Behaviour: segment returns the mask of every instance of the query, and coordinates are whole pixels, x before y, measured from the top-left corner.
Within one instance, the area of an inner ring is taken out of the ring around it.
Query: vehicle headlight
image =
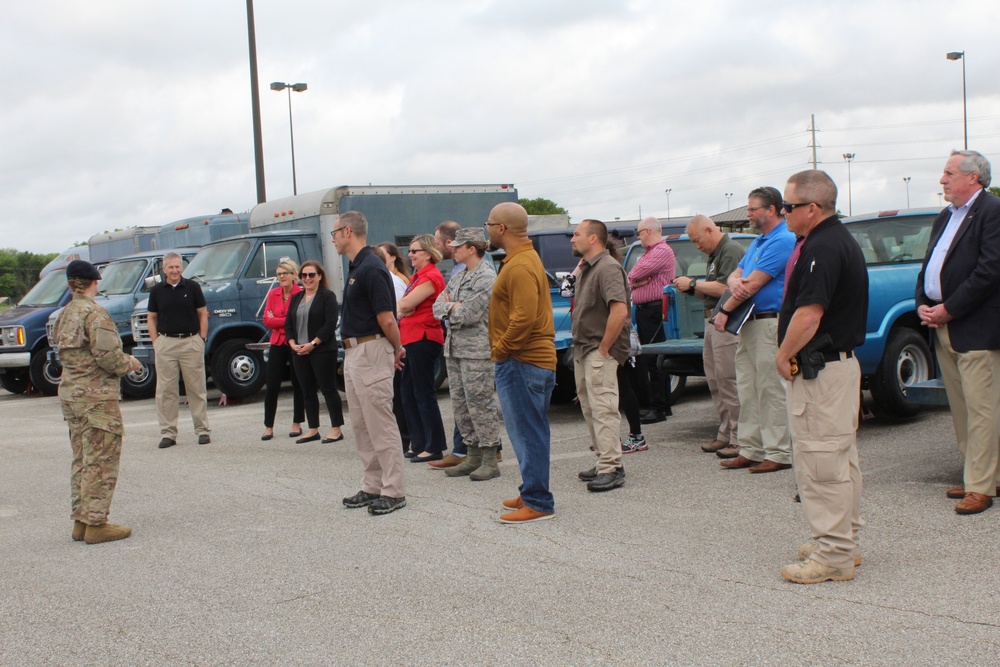
[[[26,344],[24,327],[20,326],[13,326],[0,329],[0,345],[7,347],[22,347]]]

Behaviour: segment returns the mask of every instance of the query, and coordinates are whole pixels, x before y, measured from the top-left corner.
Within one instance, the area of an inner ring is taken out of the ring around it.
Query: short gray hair
[[[806,170],[794,174],[788,179],[788,183],[795,186],[797,194],[806,202],[816,203],[823,211],[836,212],[837,188],[833,180],[826,172],[819,170]],[[759,196],[751,193],[751,196]]]
[[[177,259],[183,261],[181,255],[174,251],[169,251],[164,254],[162,260],[164,265],[171,259]]]
[[[991,167],[989,161],[980,153],[976,151],[962,150],[952,150],[951,156],[960,155],[964,158],[960,163],[958,168],[964,174],[976,173],[978,177],[978,181],[984,188],[988,188],[991,182]]]
[[[339,221],[341,225],[350,227],[353,234],[363,237],[367,237],[368,222],[364,214],[358,211],[348,211],[343,213],[339,217]]]

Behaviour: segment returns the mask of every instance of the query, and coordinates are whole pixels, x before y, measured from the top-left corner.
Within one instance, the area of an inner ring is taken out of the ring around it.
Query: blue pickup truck
[[[936,376],[934,360],[928,342],[927,329],[921,326],[915,311],[914,293],[916,281],[929,239],[931,226],[940,210],[933,208],[890,210],[847,218],[843,221],[863,251],[869,275],[869,303],[865,343],[856,350],[863,376],[863,387],[870,390],[876,411],[890,417],[901,418],[915,416],[922,407],[908,400],[908,389],[915,385],[923,385]],[[701,324],[700,299],[694,304],[687,303],[692,297],[677,295],[671,286],[665,289],[670,301],[670,318],[665,325],[668,341],[643,347],[645,353],[658,355],[665,370],[676,375],[703,375]]]

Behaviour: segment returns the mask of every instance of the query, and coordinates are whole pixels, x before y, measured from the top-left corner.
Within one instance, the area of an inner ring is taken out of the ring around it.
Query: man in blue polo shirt
[[[716,329],[723,332],[730,312],[746,300],[753,301],[754,311],[742,328],[736,354],[737,389],[740,403],[738,430],[739,454],[736,458],[724,461],[720,465],[728,469],[748,468],[750,473],[767,473],[791,468],[792,456],[784,384],[773,366],[778,347],[777,339],[778,317],[783,298],[786,265],[794,247],[796,237],[788,230],[782,214],[782,194],[774,187],[762,187],[751,191],[748,197],[747,215],[751,223],[761,234],[752,243],[737,268],[729,277],[728,286],[732,294],[715,319]]]

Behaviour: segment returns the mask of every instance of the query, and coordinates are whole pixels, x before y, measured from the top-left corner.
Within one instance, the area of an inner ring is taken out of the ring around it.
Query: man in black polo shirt
[[[859,514],[862,485],[856,438],[859,411],[861,372],[853,349],[864,342],[868,304],[868,274],[860,247],[835,215],[837,187],[824,171],[810,170],[793,175],[787,182],[783,206],[789,231],[805,239],[791,272],[779,316],[777,370],[786,383],[786,395],[793,446],[793,461],[801,502],[815,542],[801,545],[797,551],[800,562],[783,567],[780,574],[789,581],[806,584],[854,579],[854,567],[862,562],[856,536],[864,524]],[[818,371],[815,379],[805,379],[810,367]],[[792,374],[792,358],[796,359],[798,374]]]
[[[154,351],[157,376],[156,403],[162,438],[158,446],[163,449],[175,445],[178,431],[179,378],[183,377],[187,398],[199,444],[210,444],[210,430],[207,414],[207,398],[204,356],[208,325],[208,315],[205,298],[199,285],[193,281],[182,277],[182,262],[179,253],[169,252],[164,255],[163,265],[166,281],[151,288],[148,304],[148,325]]]
[[[344,377],[350,416],[357,449],[364,465],[362,490],[342,502],[348,508],[367,507],[371,515],[387,514],[406,506],[402,450],[399,446],[400,436],[392,410],[394,370],[402,368],[405,351],[401,344],[396,317],[395,294],[388,268],[367,247],[367,220],[361,212],[349,211],[340,215],[332,232],[333,241],[339,255],[347,255],[350,261],[341,312],[341,344],[345,348]]]

